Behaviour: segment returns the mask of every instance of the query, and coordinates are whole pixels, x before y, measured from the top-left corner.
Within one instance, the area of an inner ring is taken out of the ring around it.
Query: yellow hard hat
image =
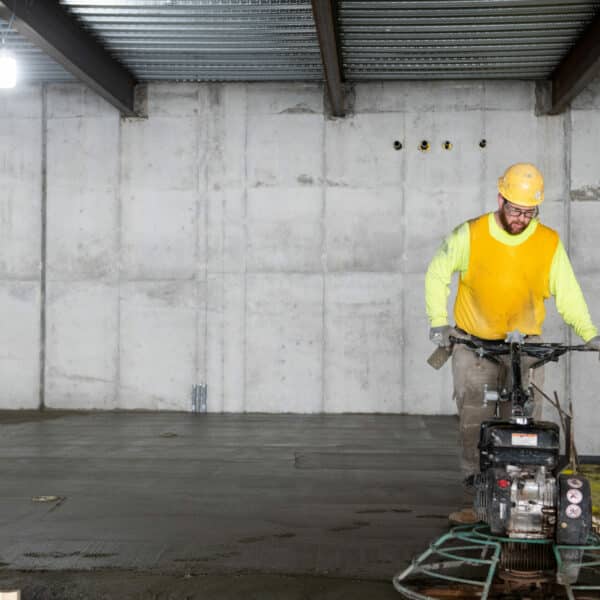
[[[498,191],[505,199],[514,204],[522,206],[536,206],[542,203],[544,199],[544,184],[543,177],[539,170],[532,164],[528,163],[517,163],[508,167],[503,176],[498,179]]]

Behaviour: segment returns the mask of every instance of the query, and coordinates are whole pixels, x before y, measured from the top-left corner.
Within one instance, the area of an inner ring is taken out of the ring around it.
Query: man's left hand
[[[585,346],[588,348],[598,351],[600,351],[600,335],[594,337],[587,342],[586,342]]]

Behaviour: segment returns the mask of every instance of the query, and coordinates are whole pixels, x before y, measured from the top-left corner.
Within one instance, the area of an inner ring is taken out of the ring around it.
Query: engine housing
[[[554,536],[556,526],[557,484],[556,473],[559,463],[559,427],[553,423],[541,422],[520,424],[509,421],[492,420],[482,423],[480,431],[480,473],[475,480],[476,497],[474,507],[480,519],[489,524],[492,534],[514,538],[529,539],[546,539]]]
[[[475,485],[476,491],[475,508],[480,519],[488,524],[492,534],[513,538],[528,539],[546,539],[554,536],[556,521],[556,478],[542,466],[526,466],[506,465],[506,468],[490,468],[476,478]]]

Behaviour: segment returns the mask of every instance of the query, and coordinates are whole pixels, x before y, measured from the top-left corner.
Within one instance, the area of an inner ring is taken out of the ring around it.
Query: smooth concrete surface
[[[418,552],[448,528],[447,515],[460,504],[462,492],[458,465],[456,419],[450,416],[346,415],[207,415],[178,413],[25,411],[0,413],[0,560],[5,582],[17,571],[60,571],[117,568],[161,575],[257,573],[268,575],[315,576],[386,582]]]
[[[423,295],[424,270],[444,235],[464,220],[496,207],[496,177],[513,161],[534,161],[543,171],[547,185],[541,220],[558,230],[568,247],[594,319],[599,323],[597,238],[600,225],[600,170],[597,158],[600,84],[596,79],[561,116],[535,115],[535,84],[515,81],[386,82],[355,85],[346,119],[333,119],[325,115],[321,85],[296,83],[153,84],[148,87],[148,119],[121,119],[114,109],[81,84],[30,86],[0,94],[3,139],[0,161],[0,328],[4,337],[0,352],[0,408],[35,408],[41,395],[47,407],[66,409],[133,409],[189,411],[192,385],[207,384],[209,412],[454,414],[449,369],[431,373],[424,360],[431,351]],[[600,454],[600,412],[593,410],[600,371],[578,357],[548,368],[548,390],[574,399],[581,452]],[[550,301],[545,333],[548,340],[567,340],[567,332]],[[40,244],[44,201],[47,209],[47,253],[43,264]],[[48,278],[45,298],[39,293],[42,270]],[[418,149],[424,139],[431,145],[426,153]],[[39,331],[42,309],[47,327]]]

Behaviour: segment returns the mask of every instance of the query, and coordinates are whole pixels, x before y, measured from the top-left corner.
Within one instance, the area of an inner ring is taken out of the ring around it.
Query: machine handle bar
[[[556,361],[561,356],[567,352],[572,351],[591,351],[596,352],[598,351],[583,344],[579,345],[568,345],[560,343],[528,342],[518,343],[521,353],[540,359],[535,365],[536,367],[550,361]],[[481,353],[482,356],[496,356],[511,354],[511,343],[502,341],[491,341],[478,339],[450,336],[450,342],[453,344],[462,344]]]

